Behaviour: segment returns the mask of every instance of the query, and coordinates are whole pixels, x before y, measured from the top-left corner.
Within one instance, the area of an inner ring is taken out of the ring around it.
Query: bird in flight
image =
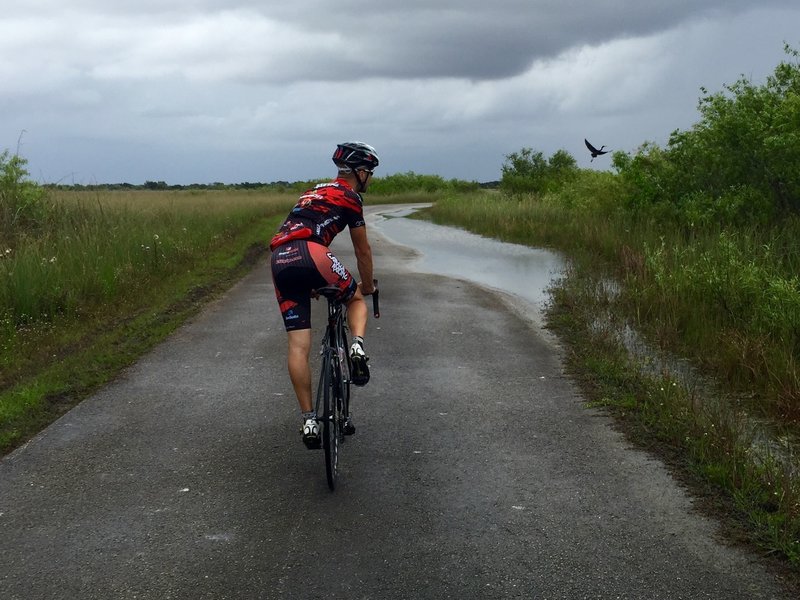
[[[604,151],[605,145],[601,146],[600,149],[595,148],[589,141],[585,139],[585,143],[591,154],[592,158],[590,162],[595,158],[599,156],[608,152],[609,151]]]

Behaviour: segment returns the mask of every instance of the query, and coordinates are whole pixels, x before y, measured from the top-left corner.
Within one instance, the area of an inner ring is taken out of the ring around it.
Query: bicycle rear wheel
[[[341,382],[341,372],[338,366],[338,359],[328,354],[323,361],[322,375],[324,379],[322,387],[323,399],[323,445],[325,458],[327,481],[331,490],[335,489],[338,477],[339,450],[342,437],[343,416],[342,411]]]

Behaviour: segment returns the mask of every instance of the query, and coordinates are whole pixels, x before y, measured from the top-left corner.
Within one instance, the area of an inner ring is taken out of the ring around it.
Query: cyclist
[[[320,429],[312,401],[311,373],[309,358],[312,341],[310,300],[314,289],[333,284],[341,288],[339,299],[347,304],[349,327],[353,337],[350,353],[352,364],[352,383],[364,386],[370,378],[364,344],[368,312],[364,296],[374,293],[372,254],[366,231],[361,193],[367,190],[374,170],[380,162],[374,147],[360,142],[345,142],[337,146],[332,158],[338,170],[336,180],[318,185],[302,195],[270,242],[272,276],[277,298],[288,337],[288,371],[301,410],[303,442],[310,448],[318,448],[320,444]],[[361,283],[357,282],[327,246],[345,227],[349,228]],[[343,428],[346,434],[353,434],[355,429],[350,421]]]

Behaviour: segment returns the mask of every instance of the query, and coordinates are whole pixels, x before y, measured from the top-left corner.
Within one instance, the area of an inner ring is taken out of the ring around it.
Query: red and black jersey
[[[304,193],[272,239],[270,245],[271,251],[289,241],[304,239],[328,246],[337,234],[347,227],[353,228],[365,226],[362,197],[343,179],[338,179],[332,182],[320,184]]]

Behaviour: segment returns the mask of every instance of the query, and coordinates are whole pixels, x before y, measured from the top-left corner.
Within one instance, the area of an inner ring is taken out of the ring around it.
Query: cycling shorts
[[[295,240],[274,248],[271,258],[272,276],[276,294],[286,331],[300,330],[311,328],[311,291],[329,285],[336,285],[341,290],[337,300],[345,303],[355,294],[357,287],[356,280],[330,250],[327,246],[306,240]]]

